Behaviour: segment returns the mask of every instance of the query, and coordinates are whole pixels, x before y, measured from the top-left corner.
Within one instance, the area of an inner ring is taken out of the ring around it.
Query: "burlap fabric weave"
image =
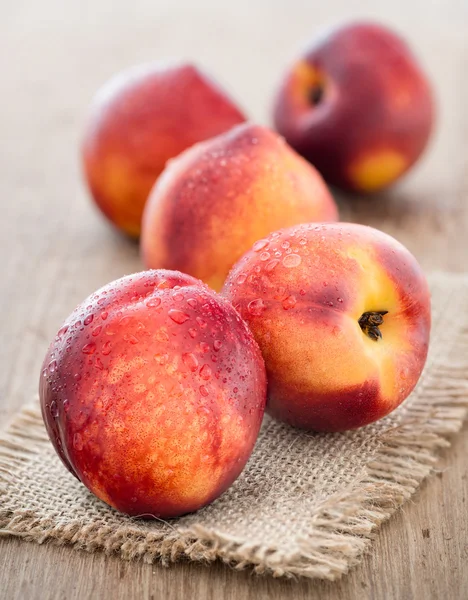
[[[183,558],[202,561],[224,560],[237,568],[250,567],[260,573],[267,572],[277,576],[300,576],[335,579],[357,562],[368,546],[376,528],[410,497],[434,465],[438,448],[448,444],[446,437],[460,429],[468,407],[468,278],[438,274],[431,279],[433,299],[433,330],[428,362],[417,388],[403,406],[384,420],[357,431],[340,434],[308,434],[277,423],[267,417],[251,459],[239,479],[221,498],[199,512],[169,522],[136,520],[117,513],[96,499],[62,466],[46,436],[37,402],[22,410],[0,441],[0,534],[19,536],[27,540],[71,545],[92,552],[116,553],[124,559],[171,562]]]

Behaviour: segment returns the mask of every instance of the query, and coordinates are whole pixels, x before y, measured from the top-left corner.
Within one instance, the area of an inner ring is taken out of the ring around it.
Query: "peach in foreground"
[[[338,223],[317,225],[306,224],[279,231],[256,243],[233,268],[222,291],[248,323],[263,353],[268,374],[268,395],[267,410],[275,417],[297,427],[319,431],[340,431],[360,427],[383,417],[400,405],[415,387],[425,363],[428,347],[431,318],[429,289],[424,275],[416,260],[406,248],[387,234],[363,225]]]
[[[122,278],[103,287],[83,302],[66,320],[49,349],[44,361],[40,384],[40,396],[43,416],[51,441],[66,467],[100,499],[119,510],[132,515],[168,518],[193,511],[212,501],[226,490],[241,472],[254,446],[263,416],[266,394],[266,379],[264,363],[258,347],[247,326],[228,302],[191,277],[171,271],[149,271]]]

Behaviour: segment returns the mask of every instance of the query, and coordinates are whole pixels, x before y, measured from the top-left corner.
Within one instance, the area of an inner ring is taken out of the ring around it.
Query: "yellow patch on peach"
[[[333,327],[323,325],[322,329],[317,332],[317,323],[314,319],[309,326],[304,322],[299,332],[297,324],[285,313],[276,315],[275,326],[269,330],[270,338],[265,355],[265,359],[272,372],[281,372],[283,382],[291,384],[299,390],[309,388],[311,374],[304,368],[304,364],[312,364],[315,383],[322,393],[332,393],[339,389],[347,389],[359,385],[368,380],[373,378],[375,374],[372,364],[362,360],[360,353],[356,350],[362,343],[362,332],[356,320],[355,324],[344,312],[334,323],[335,335],[332,331]],[[320,341],[322,352],[318,353],[306,341],[312,337]],[[273,349],[281,347],[281,354],[268,354],[268,347]],[[297,360],[298,339],[303,352],[300,361]],[[330,369],[331,359],[340,365],[340,369]]]
[[[133,371],[138,373],[138,369],[144,366],[145,362],[143,358],[137,357],[133,359],[120,359],[116,360],[113,366],[109,371],[108,376],[108,383],[114,385],[120,382],[126,374]]]
[[[364,192],[374,192],[388,185],[403,173],[407,166],[407,159],[402,153],[392,149],[383,149],[360,158],[351,164],[349,171],[349,177],[356,188]]]
[[[403,319],[399,319],[394,315],[400,315],[403,309],[397,289],[384,268],[379,264],[378,259],[370,249],[351,245],[346,251],[346,255],[356,261],[356,265],[361,272],[360,294],[356,295],[356,303],[350,310],[350,316],[359,335],[359,343],[368,359],[369,364],[373,364],[380,374],[379,380],[383,399],[393,397],[396,383],[395,374],[398,370],[395,364],[395,347],[399,346],[411,353],[411,348],[406,339],[405,331],[407,324]],[[384,321],[380,328],[383,338],[377,343],[366,335],[359,326],[358,321],[364,312],[387,310],[389,314],[384,316]]]
[[[140,226],[141,216],[146,199],[154,182],[153,175],[145,178],[141,172],[136,172],[129,163],[127,159],[114,155],[109,155],[101,167],[100,173],[95,176],[97,181],[102,181],[100,187],[106,190],[106,198],[112,198],[112,207],[103,206],[104,210],[111,210],[114,223],[129,235],[133,237],[138,237],[140,233]]]

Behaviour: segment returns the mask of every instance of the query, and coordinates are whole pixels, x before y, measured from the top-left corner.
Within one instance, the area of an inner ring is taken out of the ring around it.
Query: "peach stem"
[[[366,335],[372,340],[377,341],[382,338],[382,334],[379,328],[379,326],[383,324],[384,321],[383,316],[389,312],[385,310],[383,311],[372,311],[364,312],[359,319],[358,322],[361,328]]]

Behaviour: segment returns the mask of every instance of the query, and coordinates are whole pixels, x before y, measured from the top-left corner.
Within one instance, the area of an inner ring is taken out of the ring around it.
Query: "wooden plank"
[[[210,0],[154,3],[141,0],[138,6],[121,0],[70,3],[26,0],[21,3],[2,3],[0,46],[2,85],[0,168],[0,257],[1,265],[0,424],[5,422],[36,393],[38,374],[46,347],[61,320],[89,293],[107,281],[141,268],[137,247],[112,232],[93,209],[82,186],[77,156],[83,119],[90,98],[99,84],[118,69],[140,61],[167,56],[192,56],[216,75],[241,101],[255,119],[266,122],[269,93],[295,47],[319,25],[352,15],[345,0],[330,0],[320,5],[292,0],[250,2],[241,0],[229,6]],[[463,598],[468,596],[467,427],[441,459],[441,476],[433,477],[390,523],[383,527],[370,554],[347,578],[337,583],[278,581],[235,572],[221,564],[208,568],[187,563],[170,568],[123,562],[115,558],[77,552],[67,548],[42,547],[12,539],[0,539],[0,597],[11,599],[48,598],[130,598],[277,599],[281,598],[362,599]],[[340,198],[343,218],[368,223],[395,235],[417,255],[426,269],[466,270],[468,243],[468,173],[466,156],[468,91],[467,12],[461,2],[420,6],[417,1],[369,2],[368,14],[398,26],[419,50],[436,85],[440,107],[439,127],[429,153],[412,174],[391,192],[371,201]]]

